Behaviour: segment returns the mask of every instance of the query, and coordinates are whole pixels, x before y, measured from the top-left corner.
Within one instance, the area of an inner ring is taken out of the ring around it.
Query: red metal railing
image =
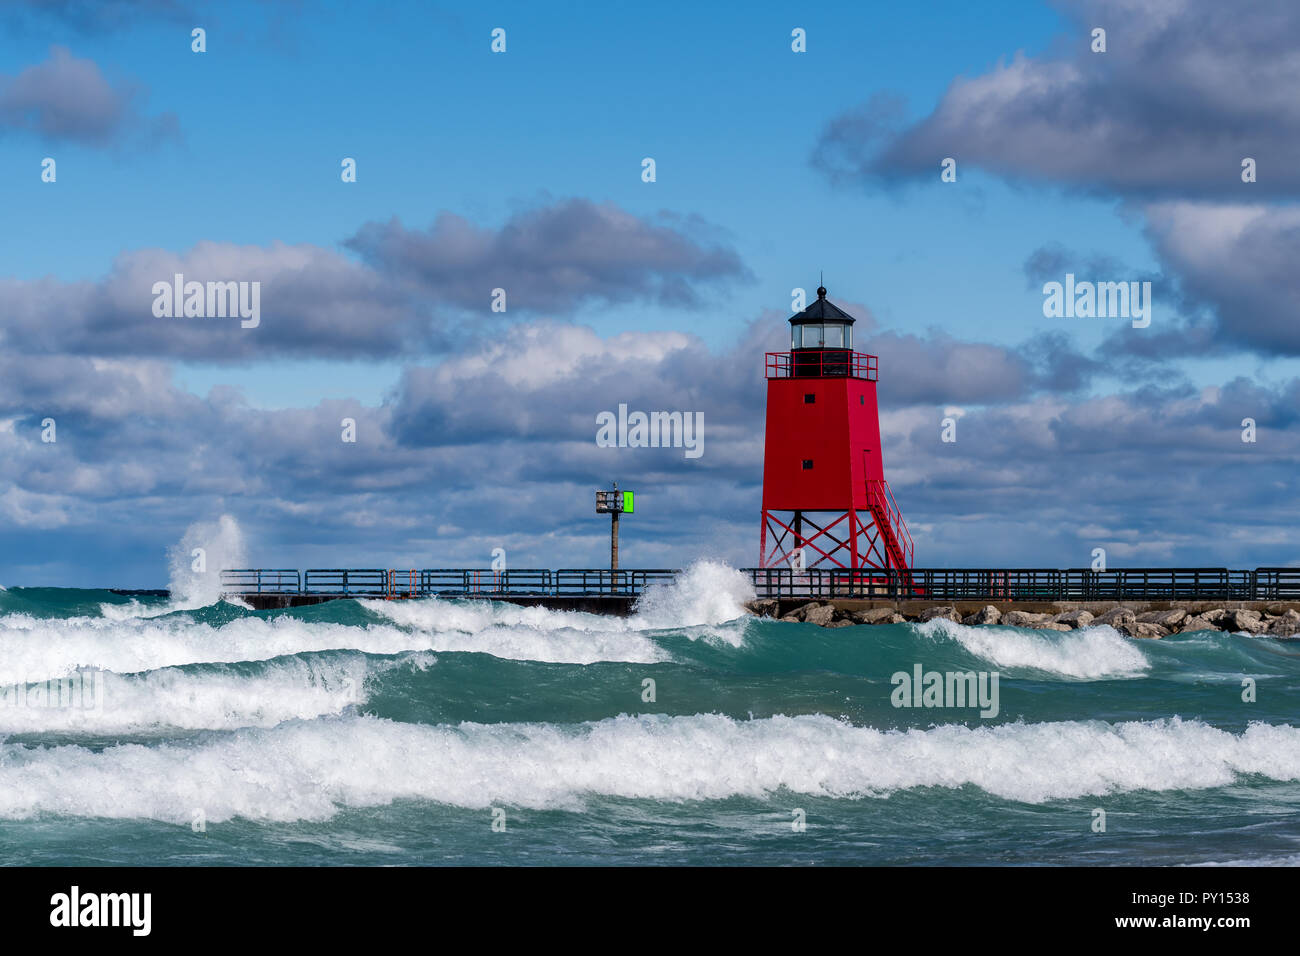
[[[417,572],[413,569],[406,571],[399,571],[395,569],[389,569],[387,573],[385,595],[385,600],[404,599],[411,599],[418,596],[417,579]],[[399,575],[406,576],[406,581],[402,580]],[[402,584],[406,584],[406,591],[402,590]]]
[[[852,377],[876,381],[878,374],[878,356],[843,349],[803,350],[766,353],[766,378],[830,377]]]
[[[501,572],[492,570],[475,570],[465,571],[466,589],[473,593],[485,592],[498,593],[500,588],[501,580]]]
[[[877,519],[887,540],[887,544],[902,568],[911,568],[914,550],[912,538],[887,482],[883,480],[867,480],[868,506]]]

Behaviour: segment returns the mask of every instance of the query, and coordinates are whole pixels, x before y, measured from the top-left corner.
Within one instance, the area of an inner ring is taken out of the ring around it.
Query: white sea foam
[[[666,654],[647,636],[640,633],[625,618],[482,601],[428,599],[409,601],[366,601],[366,608],[424,638],[431,650],[455,652],[480,652],[511,659],[587,664],[599,661],[655,662],[666,659]]]
[[[177,608],[196,608],[214,604],[220,599],[221,591],[220,571],[224,568],[243,568],[248,566],[243,532],[234,518],[229,515],[223,515],[214,522],[199,522],[191,525],[176,546],[169,550],[170,579],[169,584],[173,606]],[[202,570],[196,571],[193,566],[195,549],[202,549],[204,558]]]
[[[172,613],[178,609],[171,601],[146,605],[134,598],[123,604],[103,603],[99,605],[100,616],[110,621],[119,622],[125,622],[137,619],[157,617]]]
[[[604,661],[657,662],[668,658],[647,632],[677,628],[691,637],[719,638],[734,644],[740,642],[747,614],[742,603],[755,595],[749,581],[738,571],[713,561],[697,561],[671,582],[651,585],[629,618],[471,600],[367,601],[366,605],[372,612],[428,636],[435,651],[479,651],[506,658],[573,663]]]
[[[672,582],[651,584],[638,602],[632,621],[633,626],[639,628],[679,628],[715,625],[745,618],[747,613],[743,603],[754,599],[755,592],[751,581],[737,569],[712,560],[698,560],[685,569]]]
[[[367,606],[392,622],[360,626],[300,619],[289,615],[237,618],[219,625],[196,622],[188,614],[174,614],[164,619],[133,617],[122,619],[91,617],[51,619],[13,613],[0,618],[0,685],[65,677],[80,668],[99,668],[123,674],[193,663],[259,661],[301,652],[353,649],[376,654],[392,654],[414,650],[480,652],[503,658],[584,664],[599,661],[655,662],[669,656],[648,636],[635,630],[626,619],[483,602],[417,601],[367,602]]]
[[[737,721],[720,715],[619,717],[577,725],[521,724],[427,726],[348,715],[239,731],[213,739],[151,746],[122,745],[97,752],[71,745],[48,748],[0,747],[0,818],[25,818],[40,813],[187,822],[196,806],[213,822],[238,816],[258,820],[325,820],[344,807],[378,806],[400,799],[419,799],[472,808],[501,804],[533,808],[579,809],[594,794],[675,802],[765,796],[780,792],[836,798],[882,795],[909,788],[975,786],[1001,798],[1031,803],[1138,790],[1160,791],[1225,786],[1248,774],[1287,781],[1300,779],[1300,729],[1256,723],[1237,735],[1195,721],[1067,722],[880,732],[818,715]]]
[[[329,662],[292,657],[271,661],[262,672],[249,676],[221,666],[198,674],[167,668],[129,677],[111,673],[82,673],[79,702],[97,701],[96,707],[43,706],[27,704],[29,688],[7,688],[0,700],[0,734],[39,733],[80,734],[144,733],[173,729],[235,729],[243,727],[270,727],[288,720],[338,714],[359,703],[368,669],[366,660],[358,654],[350,660]]]
[[[136,619],[124,623],[95,618],[52,620],[10,615],[0,621],[0,685],[62,677],[82,668],[96,668],[125,674],[194,663],[261,661],[301,652],[350,649],[383,655],[431,648],[427,637],[390,626],[355,627],[338,624],[301,620],[286,616],[271,618],[244,617],[216,626],[196,622],[182,614],[162,620]]]
[[[1042,672],[1082,680],[1095,680],[1140,677],[1149,669],[1150,663],[1136,643],[1107,626],[1098,626],[1069,631],[1035,630],[994,627],[973,627],[937,618],[914,627],[918,633],[930,638],[954,640],[971,653],[1001,668]]]
[[[241,534],[234,520],[224,515],[217,523],[193,525],[172,552],[172,600],[165,603],[100,604],[100,615],[45,619],[19,613],[0,616],[0,684],[65,676],[84,666],[128,673],[191,663],[254,661],[300,652],[350,648],[384,654],[413,650],[480,652],[508,659],[585,664],[599,661],[658,662],[670,657],[651,637],[655,630],[679,629],[692,638],[716,638],[735,644],[742,640],[747,617],[741,603],[754,595],[748,581],[740,572],[712,561],[698,561],[671,583],[651,586],[630,618],[470,600],[366,601],[367,608],[394,625],[353,626],[303,620],[290,616],[238,619],[216,627],[174,613],[215,603],[219,589],[213,568],[243,563]],[[190,546],[207,548],[208,572],[191,571]]]
[[[221,570],[225,568],[242,568],[247,566],[248,560],[242,529],[231,515],[222,515],[216,521],[192,523],[178,542],[167,550],[170,598],[166,602],[146,604],[134,599],[124,603],[100,603],[99,608],[102,617],[115,621],[121,621],[162,616],[178,610],[191,610],[216,604],[222,599]],[[200,569],[196,569],[196,549],[203,551]]]

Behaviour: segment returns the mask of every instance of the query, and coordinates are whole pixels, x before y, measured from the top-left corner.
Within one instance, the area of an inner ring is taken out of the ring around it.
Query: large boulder
[[[822,626],[831,628],[848,627],[856,626],[853,620],[845,618],[841,618],[832,621]]]
[[[1300,619],[1300,612],[1296,611],[1291,605],[1283,602],[1275,602],[1268,605],[1265,610],[1269,615],[1276,616],[1284,616],[1295,615]]]
[[[1171,609],[1159,610],[1142,613],[1136,616],[1136,621],[1140,623],[1153,623],[1158,624],[1172,631],[1182,624],[1189,616],[1187,611],[1182,608],[1173,608]]]
[[[854,619],[860,624],[871,625],[897,623],[904,619],[891,607],[878,607],[853,612]]]
[[[1023,627],[1035,627],[1050,620],[1050,615],[1018,610],[1012,610],[1002,615],[1000,622],[1004,625]]]
[[[805,618],[806,613],[810,610],[822,606],[817,602],[811,602],[811,603],[800,606],[792,610],[781,616],[780,620],[788,622],[802,622]]]
[[[744,606],[751,614],[762,617],[770,617],[775,616],[778,606],[778,601],[774,599],[758,599],[746,603]]]
[[[1051,620],[1047,620],[1030,626],[1036,629],[1041,629],[1059,631],[1069,631],[1073,629],[1070,625]]]
[[[1106,625],[1119,629],[1125,624],[1135,622],[1136,614],[1132,609],[1121,606],[1116,606],[1104,612],[1096,617],[1092,623]]]
[[[1262,622],[1259,612],[1251,609],[1236,609],[1228,613],[1223,627],[1234,632],[1259,633],[1265,629],[1266,625]]]
[[[1285,616],[1276,618],[1269,623],[1266,632],[1269,636],[1280,637],[1290,637],[1300,634],[1300,620],[1290,618]]]
[[[1132,621],[1121,625],[1119,629],[1131,637],[1138,638],[1147,638],[1158,639],[1168,635],[1170,631],[1161,625],[1149,622]]]
[[[837,615],[834,605],[826,604],[808,608],[804,610],[803,620],[808,623],[824,627],[830,625]]]
[[[1197,631],[1218,630],[1217,626],[1207,618],[1202,616],[1194,616],[1187,619],[1178,629],[1178,633],[1188,633]]]
[[[1072,609],[1058,614],[1051,619],[1056,623],[1063,624],[1071,628],[1081,628],[1086,627],[1094,621],[1094,615],[1086,609]]]
[[[955,622],[960,623],[961,617],[954,607],[948,606],[929,607],[921,612],[920,619],[922,622],[932,620],[936,618],[943,618]]]
[[[990,625],[996,625],[1002,620],[1002,614],[995,606],[989,605],[976,612],[962,619],[963,624],[975,626]]]
[[[1231,612],[1222,608],[1217,608],[1201,612],[1198,616],[1203,617],[1219,628],[1223,628]]]

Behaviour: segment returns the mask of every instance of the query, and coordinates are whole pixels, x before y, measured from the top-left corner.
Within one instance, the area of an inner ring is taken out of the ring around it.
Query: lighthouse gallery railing
[[[810,349],[793,351],[766,353],[766,378],[825,378],[850,377],[876,381],[878,377],[878,356],[844,349],[832,349],[816,350]]]

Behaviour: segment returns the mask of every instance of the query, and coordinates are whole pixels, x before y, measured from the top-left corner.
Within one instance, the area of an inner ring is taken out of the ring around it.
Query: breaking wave
[[[500,804],[539,809],[582,809],[592,797],[636,798],[678,803],[743,797],[765,799],[782,792],[825,798],[877,797],[908,789],[976,787],[998,798],[1025,803],[1136,791],[1177,791],[1221,787],[1252,776],[1279,781],[1300,780],[1300,729],[1253,723],[1240,735],[1180,719],[1112,724],[1074,721],[968,728],[958,725],[884,732],[819,715],[738,721],[718,714],[685,717],[623,716],[575,725],[521,724],[430,726],[351,716],[290,722],[271,729],[248,729],[211,739],[147,746],[127,744],[96,751],[75,745],[42,748],[0,747],[0,818],[23,818],[46,812],[82,817],[145,818],[182,824],[200,807],[209,820],[324,820],[344,808],[386,805],[396,800],[420,800],[478,809]]]
[[[1034,630],[1003,627],[974,627],[939,618],[915,626],[918,632],[928,637],[953,639],[969,652],[998,667],[1012,671],[1036,672],[1083,680],[1141,677],[1150,667],[1150,663],[1136,642],[1107,626],[1094,626],[1071,631]]]

